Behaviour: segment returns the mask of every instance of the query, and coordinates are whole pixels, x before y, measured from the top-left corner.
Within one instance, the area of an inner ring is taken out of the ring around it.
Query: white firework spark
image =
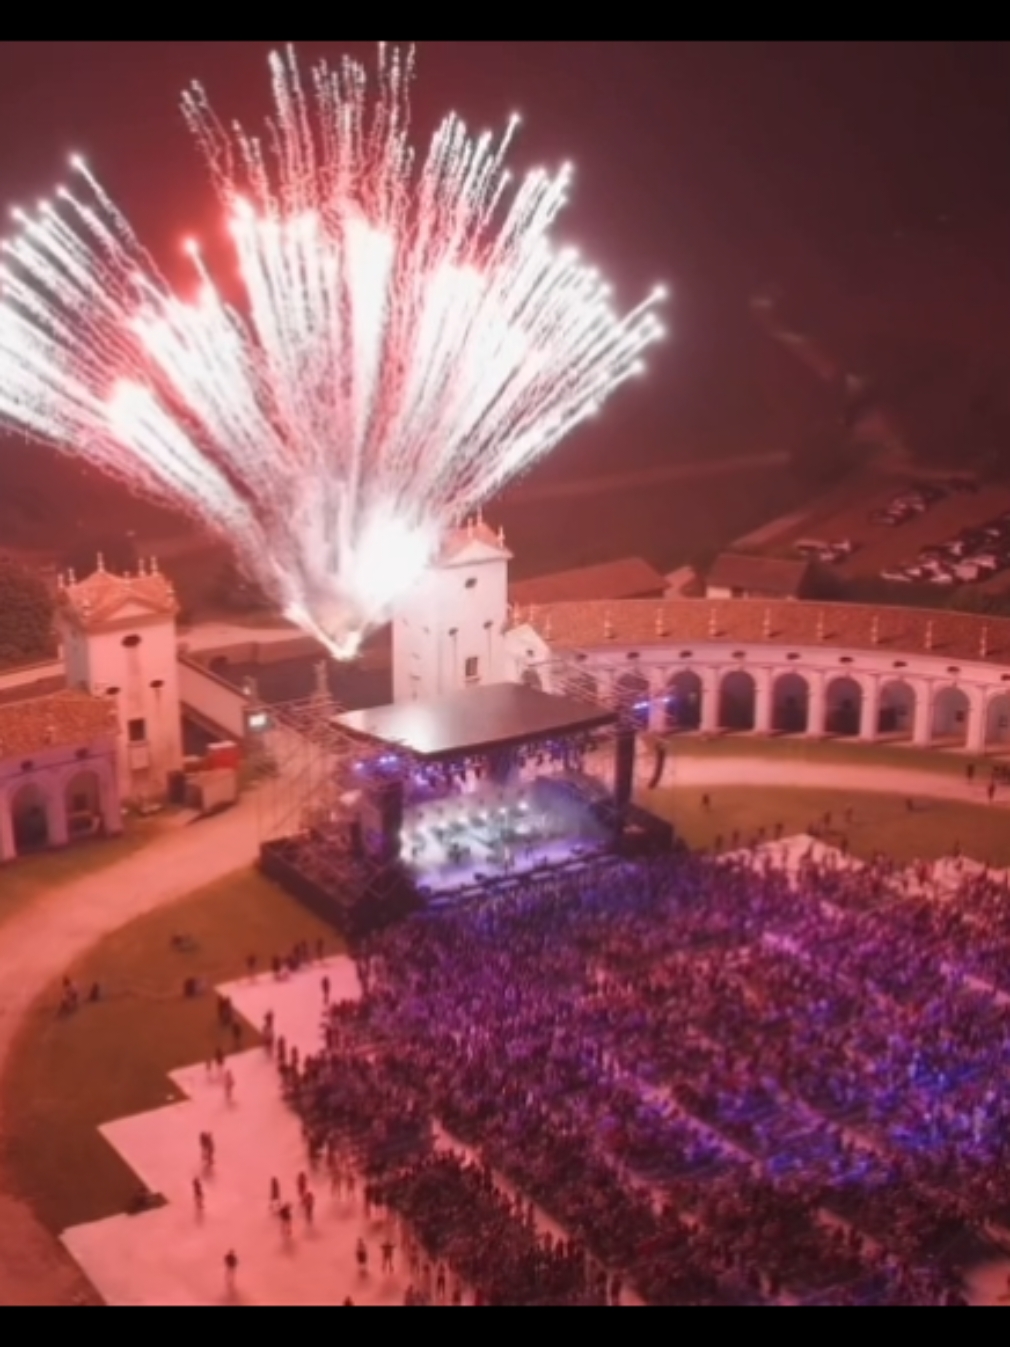
[[[447,526],[473,513],[510,479],[527,469],[641,367],[642,351],[662,335],[654,311],[660,291],[624,318],[615,314],[603,278],[549,239],[572,175],[535,171],[513,187],[504,163],[517,121],[500,138],[471,136],[458,116],[447,116],[422,157],[408,139],[412,53],[382,45],[376,89],[359,63],[317,64],[306,88],[293,52],[271,57],[275,110],[263,139],[220,124],[198,85],[183,103],[227,214],[245,296],[240,309],[227,302],[195,245],[190,248],[200,290],[192,302],[174,293],[115,206],[81,161],[73,164],[83,187],[42,204],[3,248],[0,281],[0,419],[188,511],[230,540],[245,568],[278,599],[288,616],[346,658],[432,558]]]

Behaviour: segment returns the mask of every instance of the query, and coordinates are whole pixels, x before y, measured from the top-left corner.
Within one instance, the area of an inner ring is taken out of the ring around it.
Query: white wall
[[[92,775],[98,779],[101,811],[106,835],[117,835],[124,830],[117,772],[117,747],[111,736],[102,736],[86,744],[46,748],[30,754],[31,770],[26,771],[23,755],[0,760],[0,864],[17,858],[11,811],[17,795],[27,787],[36,787],[45,806],[51,847],[66,846],[69,837],[67,792],[77,777]],[[87,757],[77,756],[86,751]]]
[[[239,744],[244,744],[247,731],[248,697],[238,689],[196,663],[180,657],[178,664],[179,687],[182,706],[191,710]]]
[[[467,662],[477,660],[479,684],[507,681],[510,676],[505,637],[508,609],[508,557],[476,543],[472,550],[447,564],[431,568],[411,594],[401,604],[393,619],[393,680],[395,701],[423,700],[446,695],[468,686]]]
[[[80,687],[96,696],[111,696],[115,702],[120,733],[118,747],[121,788],[126,799],[147,799],[164,793],[169,773],[182,768],[183,750],[175,621],[162,615],[147,613],[118,621],[101,631],[89,631],[64,620],[60,631],[66,663],[68,687]],[[144,740],[131,742],[130,724],[143,722]]]
[[[523,681],[523,677],[527,670],[537,671],[550,657],[550,647],[533,627],[526,625],[510,628],[505,638],[506,662],[505,681],[518,683]],[[544,691],[552,690],[544,684]]]

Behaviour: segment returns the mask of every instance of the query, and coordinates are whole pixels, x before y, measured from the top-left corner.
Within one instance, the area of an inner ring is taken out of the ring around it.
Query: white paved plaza
[[[229,1060],[236,1083],[233,1104],[228,1105],[222,1081],[209,1075],[204,1064],[174,1075],[189,1102],[109,1125],[102,1132],[150,1190],[166,1197],[168,1206],[140,1216],[116,1218],[66,1232],[64,1243],[108,1304],[118,1306],[270,1305],[274,1306],[341,1305],[350,1297],[357,1306],[402,1305],[407,1284],[397,1256],[397,1276],[381,1276],[379,1248],[386,1227],[365,1221],[359,1193],[356,1201],[336,1200],[324,1175],[310,1180],[319,1204],[312,1229],[298,1216],[293,1240],[287,1242],[269,1208],[270,1179],[279,1178],[286,1200],[294,1200],[297,1175],[307,1168],[299,1122],[281,1100],[276,1069],[265,1052],[257,1050]],[[318,965],[279,985],[271,977],[223,988],[241,1014],[258,1027],[268,1010],[275,1013],[278,1032],[304,1055],[319,1050],[323,976],[329,976],[337,1001],[361,995],[353,963],[343,959]],[[209,1130],[218,1148],[214,1174],[206,1179],[205,1211],[197,1214],[192,1183],[202,1172],[198,1137]],[[359,1237],[369,1242],[370,1276],[359,1277],[353,1254]],[[234,1295],[227,1292],[223,1259],[233,1249],[240,1262]]]

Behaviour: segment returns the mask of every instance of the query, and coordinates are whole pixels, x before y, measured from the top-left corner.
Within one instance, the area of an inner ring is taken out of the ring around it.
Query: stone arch
[[[986,748],[1010,748],[1010,693],[1003,693],[993,696],[986,707],[985,730],[985,740]]]
[[[756,684],[753,676],[744,670],[734,670],[724,675],[719,686],[719,729],[745,732],[754,730],[756,721]]]
[[[683,732],[696,731],[701,727],[704,687],[701,677],[692,670],[684,669],[673,675],[667,683],[665,705],[667,729],[673,732]]]
[[[918,695],[915,688],[905,679],[898,678],[887,681],[881,686],[879,699],[878,734],[911,740],[914,733]]]
[[[64,787],[64,800],[69,836],[73,838],[99,834],[104,830],[103,780],[95,768],[83,767],[68,778]]]
[[[829,682],[825,691],[825,732],[840,737],[856,737],[860,734],[864,696],[863,686],[853,676],[843,675]]]
[[[963,746],[967,743],[971,714],[971,701],[966,691],[954,684],[936,690],[933,701],[931,736],[933,741],[941,740],[954,745]]]
[[[49,799],[44,789],[36,781],[28,781],[12,793],[10,800],[10,812],[17,856],[48,849],[51,840],[49,810]]]
[[[807,679],[797,671],[789,671],[775,678],[772,691],[773,705],[772,727],[774,731],[784,734],[805,734],[809,728],[810,688]]]
[[[651,691],[648,679],[643,673],[636,669],[630,669],[615,680],[615,706],[622,718],[642,730],[649,730]]]

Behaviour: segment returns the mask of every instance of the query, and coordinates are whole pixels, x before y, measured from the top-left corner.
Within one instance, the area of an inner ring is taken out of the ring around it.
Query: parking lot
[[[897,585],[936,585],[939,589],[974,585],[991,593],[1010,588],[1010,487],[988,485],[975,489],[954,480],[919,482],[912,478],[868,481],[866,491],[834,513],[806,520],[787,536],[776,541],[777,554],[806,557],[834,568],[843,579],[883,578]]]

